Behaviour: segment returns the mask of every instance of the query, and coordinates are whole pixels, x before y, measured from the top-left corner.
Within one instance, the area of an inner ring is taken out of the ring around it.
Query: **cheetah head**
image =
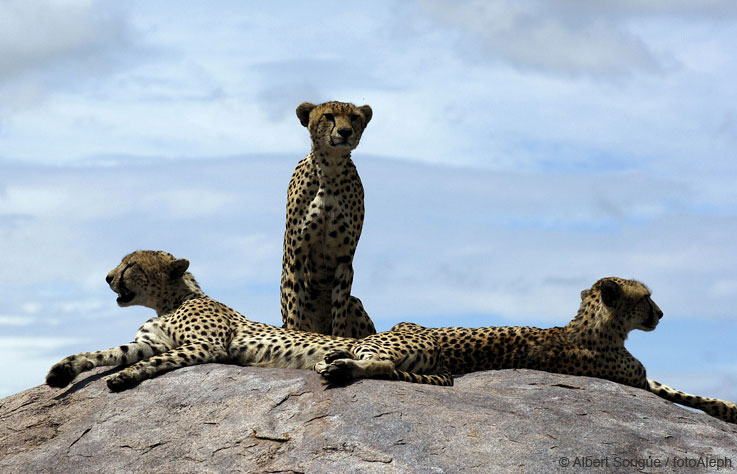
[[[370,106],[366,105],[358,107],[350,103],[332,101],[317,105],[305,102],[297,106],[296,113],[302,125],[308,128],[314,148],[327,151],[331,153],[341,153],[348,152],[357,147],[363,132],[372,117],[372,110]]]
[[[655,329],[663,315],[662,311],[652,299],[650,290],[643,284],[634,280],[627,280],[611,277],[601,279],[594,284],[591,289],[582,291],[581,296],[583,306],[589,301],[601,302],[601,305],[607,309],[613,324],[622,325],[627,332],[636,329],[647,331]]]
[[[140,305],[156,309],[168,294],[168,290],[172,283],[183,277],[189,265],[189,261],[185,259],[176,259],[171,254],[161,251],[148,251],[138,250],[124,257],[120,264],[107,274],[106,280],[112,290],[118,294],[117,302],[120,307]]]

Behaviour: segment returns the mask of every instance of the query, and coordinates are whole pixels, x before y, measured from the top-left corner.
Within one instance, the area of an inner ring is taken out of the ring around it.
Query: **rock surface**
[[[673,467],[673,457],[681,463],[723,463],[721,472],[737,471],[737,426],[672,404],[644,391],[593,378],[564,376],[525,370],[508,370],[470,374],[456,379],[456,386],[448,388],[366,379],[344,387],[326,388],[314,372],[208,364],[170,372],[123,393],[109,393],[102,377],[111,371],[100,370],[80,376],[72,386],[60,390],[40,386],[0,400],[0,473],[141,472],[179,473],[184,472],[376,472],[417,473],[440,472],[636,472],[635,462],[648,466],[642,472],[716,472],[716,467]]]

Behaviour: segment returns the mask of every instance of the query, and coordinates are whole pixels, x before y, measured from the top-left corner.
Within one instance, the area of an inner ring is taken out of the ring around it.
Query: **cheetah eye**
[[[325,113],[324,116],[328,121],[334,122],[334,115],[330,113]]]
[[[130,262],[132,263],[128,263],[121,272],[121,278],[123,277],[126,272],[127,271],[131,268],[135,266],[137,264],[134,262]]]
[[[356,121],[360,119],[360,116],[356,114],[352,114],[350,118],[351,122]]]

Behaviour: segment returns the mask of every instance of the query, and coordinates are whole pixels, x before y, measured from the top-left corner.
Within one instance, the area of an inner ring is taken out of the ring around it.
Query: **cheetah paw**
[[[332,384],[343,384],[353,379],[352,368],[353,359],[337,359],[326,365],[320,373],[327,383]]]
[[[70,362],[61,362],[53,365],[46,377],[46,384],[52,387],[58,388],[62,388],[68,385],[77,375]]]
[[[114,392],[119,392],[133,387],[139,384],[140,382],[137,378],[130,374],[124,371],[106,378],[106,382],[109,389]]]
[[[330,364],[336,360],[341,359],[352,359],[354,358],[350,351],[343,349],[333,349],[327,352],[326,352],[324,356],[324,360],[326,364]]]

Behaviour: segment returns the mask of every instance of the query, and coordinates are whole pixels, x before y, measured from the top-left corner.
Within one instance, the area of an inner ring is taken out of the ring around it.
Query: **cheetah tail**
[[[713,398],[708,398],[689,394],[678,390],[650,379],[647,379],[649,391],[669,401],[693,408],[701,410],[714,417],[730,423],[737,423],[737,406],[735,403]]]

